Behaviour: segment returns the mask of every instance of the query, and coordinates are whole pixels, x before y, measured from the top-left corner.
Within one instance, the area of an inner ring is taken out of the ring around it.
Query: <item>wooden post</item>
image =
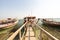
[[[49,37],[48,40],[55,40],[53,39]]]
[[[19,40],[21,40],[21,30],[19,33]]]
[[[40,30],[40,35],[38,36],[40,36],[39,40],[42,40],[42,30]]]

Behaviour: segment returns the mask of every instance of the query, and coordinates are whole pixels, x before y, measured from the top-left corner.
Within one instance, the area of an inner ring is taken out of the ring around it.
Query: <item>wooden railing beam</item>
[[[60,40],[58,39],[57,38],[53,36],[42,28],[38,25],[35,23],[34,24],[42,31],[49,37],[54,40]]]
[[[10,36],[7,40],[13,40],[16,36],[21,30],[28,22],[26,22],[26,23],[22,25],[19,29]]]

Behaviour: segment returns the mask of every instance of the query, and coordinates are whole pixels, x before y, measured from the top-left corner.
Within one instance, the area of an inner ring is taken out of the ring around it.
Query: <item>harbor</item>
[[[42,23],[42,21],[40,20],[40,18],[37,19],[35,19],[36,17],[34,17],[32,16],[32,17],[25,17],[24,19],[20,19],[17,24],[14,26],[14,28],[11,28],[11,29],[9,27],[10,31],[8,32],[7,30],[6,31],[4,30],[2,31],[0,30],[0,37],[1,37],[1,40],[32,40],[33,38],[34,40],[60,40],[60,27],[57,26],[57,27],[53,27],[53,26],[46,25]],[[3,36],[3,34],[5,34],[5,37]],[[5,33],[7,33],[6,35]],[[5,39],[3,39],[4,37]],[[3,32],[5,32],[3,33]],[[7,35],[9,35],[7,36]],[[2,35],[1,34],[2,34]]]
[[[60,0],[0,0],[0,40],[60,40]]]

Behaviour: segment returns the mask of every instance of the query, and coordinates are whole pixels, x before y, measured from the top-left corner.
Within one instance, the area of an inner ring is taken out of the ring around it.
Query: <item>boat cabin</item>
[[[33,22],[35,21],[36,17],[34,16],[27,16],[29,17],[25,17],[24,19],[25,23],[26,21]]]

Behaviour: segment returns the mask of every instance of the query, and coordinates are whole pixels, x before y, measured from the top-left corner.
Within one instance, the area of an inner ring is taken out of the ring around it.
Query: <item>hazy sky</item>
[[[60,0],[0,0],[0,18],[10,17],[14,17],[23,18],[25,16],[29,16],[30,15],[38,17],[42,18],[40,17],[53,17],[51,18],[56,17],[60,17],[59,13],[60,15]],[[31,12],[32,12],[32,13],[31,14]]]

